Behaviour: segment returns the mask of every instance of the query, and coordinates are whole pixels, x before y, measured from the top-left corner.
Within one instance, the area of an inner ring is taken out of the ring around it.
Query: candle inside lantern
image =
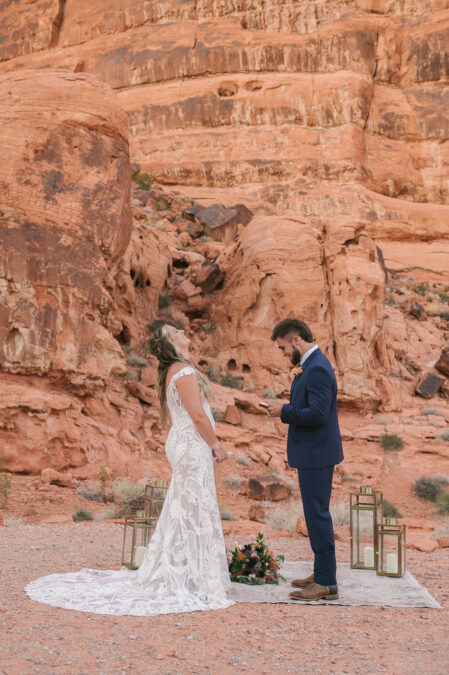
[[[142,564],[147,547],[145,546],[137,546],[134,551],[133,562],[134,566],[138,567]]]
[[[393,553],[389,553],[386,557],[386,569],[387,573],[397,574],[398,570],[398,559],[397,555]]]
[[[371,546],[366,546],[364,549],[364,566],[367,567],[374,567],[374,548]]]

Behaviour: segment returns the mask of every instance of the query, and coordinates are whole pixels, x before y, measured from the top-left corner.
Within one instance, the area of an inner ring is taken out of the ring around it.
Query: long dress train
[[[223,536],[216,494],[212,453],[208,445],[198,432],[183,405],[175,384],[177,378],[196,373],[192,367],[186,366],[171,378],[167,392],[167,402],[172,421],[166,444],[166,453],[172,467],[172,478],[156,528],[139,569],[134,571],[123,568],[117,571],[85,569],[74,573],[54,574],[34,580],[26,586],[25,591],[35,601],[74,610],[103,614],[144,616],[225,608],[233,604],[227,597],[230,584]],[[215,425],[208,402],[203,400],[204,410]]]

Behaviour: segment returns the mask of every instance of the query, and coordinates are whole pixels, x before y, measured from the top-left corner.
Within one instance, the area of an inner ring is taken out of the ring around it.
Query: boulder
[[[241,416],[240,412],[236,406],[232,405],[228,405],[226,409],[224,420],[226,422],[233,425],[240,425],[242,420],[241,421]]]
[[[45,484],[56,485],[60,487],[73,488],[77,486],[77,482],[71,474],[64,474],[55,470],[51,468],[46,468],[41,471],[41,481]]]
[[[214,291],[224,278],[224,273],[217,263],[205,260],[201,265],[198,265],[192,270],[194,283],[201,288],[203,292],[208,293]]]
[[[248,484],[248,497],[251,499],[276,501],[280,501],[286,499],[290,496],[291,490],[290,486],[281,479],[277,478],[269,474],[249,479]]]
[[[440,357],[436,364],[435,363],[435,368],[440,372],[449,377],[449,348],[445,348],[442,352]]]
[[[447,534],[439,537],[437,540],[438,545],[442,548],[449,548],[449,534]]]
[[[424,307],[416,300],[411,300],[407,306],[408,314],[413,317],[420,321],[425,321],[427,318],[427,314]]]
[[[264,508],[259,504],[250,504],[248,511],[248,520],[254,521],[262,523],[266,523],[266,513]]]
[[[438,544],[435,540],[430,539],[428,535],[411,532],[407,534],[407,543],[406,541],[407,548],[414,549],[426,553],[430,553],[438,548]]]
[[[297,520],[296,524],[296,528],[295,528],[297,533],[305,537],[309,536],[307,527],[304,516],[300,515]]]
[[[238,204],[232,207],[226,207],[221,204],[215,204],[208,207],[197,210],[195,214],[195,220],[203,226],[205,233],[217,241],[222,241],[228,245],[232,244],[235,239],[238,225],[247,225],[252,218],[253,214],[244,204]]]
[[[429,399],[431,398],[439,392],[443,383],[443,379],[434,374],[429,372],[425,374],[418,384],[415,391],[418,394],[424,398]]]

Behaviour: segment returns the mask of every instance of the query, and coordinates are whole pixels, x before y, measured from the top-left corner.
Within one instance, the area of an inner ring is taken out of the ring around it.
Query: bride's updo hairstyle
[[[183,363],[194,368],[198,377],[201,391],[205,398],[209,398],[211,391],[211,386],[209,380],[186,358],[172,341],[166,327],[169,326],[180,329],[177,324],[169,320],[156,320],[150,327],[151,334],[149,342],[149,347],[151,352],[158,360],[158,392],[161,414],[161,421],[163,425],[167,422],[168,412],[166,398],[166,382],[168,369],[170,365],[176,362]]]

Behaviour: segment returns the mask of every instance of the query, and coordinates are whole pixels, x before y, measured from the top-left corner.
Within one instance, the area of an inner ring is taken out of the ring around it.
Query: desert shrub
[[[215,408],[212,408],[212,413],[214,420],[220,422],[224,421],[225,417],[225,413]]]
[[[72,515],[72,518],[74,522],[85,521],[90,521],[94,520],[92,514],[81,507],[77,508],[76,508]]]
[[[429,284],[426,282],[424,283],[420,283],[413,286],[413,291],[419,295],[424,297],[425,296],[429,293],[430,288]]]
[[[209,366],[208,367],[208,377],[210,381],[214,382],[218,382],[220,375],[220,366],[216,365],[211,365]]]
[[[439,442],[449,441],[449,429],[444,429],[438,436],[436,440]]]
[[[334,526],[340,526],[349,524],[350,520],[349,503],[345,500],[341,499],[331,503],[330,506],[330,511],[332,519]]]
[[[104,502],[103,492],[100,487],[90,484],[81,484],[76,488],[77,495],[87,500],[99,502]]]
[[[142,173],[138,172],[133,178],[134,183],[135,182],[139,189],[145,190],[149,190],[153,182],[152,177],[147,173]]]
[[[402,515],[397,508],[393,503],[385,499],[383,501],[383,513],[384,517],[395,518],[402,518]]]
[[[436,477],[433,478],[429,477],[422,477],[416,481],[414,487],[414,491],[417,496],[421,498],[429,501],[436,502],[438,497],[442,492],[442,484],[441,480]]]
[[[276,398],[276,394],[273,388],[271,387],[267,387],[262,393],[262,398],[274,399]]]
[[[171,299],[167,293],[163,293],[159,295],[158,300],[158,305],[159,309],[164,309],[169,307],[171,303]]]
[[[9,498],[10,491],[11,487],[11,481],[10,476],[6,469],[4,465],[2,456],[0,456],[0,506],[5,506]]]
[[[221,520],[229,521],[234,520],[234,516],[231,511],[227,508],[222,508],[220,512],[220,516]]]
[[[449,293],[446,291],[438,291],[437,293],[439,297],[442,302],[449,302]]]
[[[234,376],[228,373],[220,378],[220,385],[224,386],[239,390],[243,390],[243,379],[240,377]]]
[[[444,514],[449,513],[449,494],[444,492],[441,492],[438,496],[436,502],[439,511]]]
[[[280,531],[285,530],[289,531],[292,535],[296,533],[296,525],[298,517],[303,513],[302,502],[293,502],[288,505],[283,507],[277,506],[269,516],[267,521],[272,530]]]
[[[136,483],[134,483],[128,478],[125,478],[117,481],[113,485],[113,489],[116,505],[114,512],[116,518],[123,518],[135,514],[136,510],[144,510],[144,501],[145,487]]]
[[[102,497],[103,502],[114,501],[114,496],[110,486],[111,482],[115,480],[117,476],[117,472],[114,470],[110,470],[105,467],[101,467],[99,473],[98,478],[100,485],[100,493]]]
[[[239,488],[243,481],[243,480],[240,476],[236,475],[231,475],[227,480],[227,484],[230,488],[234,488],[235,489]]]
[[[423,414],[428,416],[433,415],[441,415],[441,413],[438,409],[434,408],[426,408],[422,410]]]
[[[249,466],[251,462],[251,459],[244,451],[240,452],[236,458],[237,463],[245,466]]]
[[[380,441],[381,445],[383,449],[388,451],[395,450],[399,450],[403,448],[404,442],[402,438],[396,434],[390,434],[386,433],[381,436]]]

